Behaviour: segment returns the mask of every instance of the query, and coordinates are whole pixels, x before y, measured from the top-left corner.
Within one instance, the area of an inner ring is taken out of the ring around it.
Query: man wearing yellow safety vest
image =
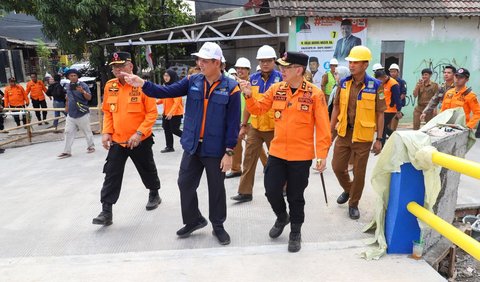
[[[394,129],[390,129],[390,124],[394,117],[401,118],[402,116],[401,110],[402,106],[401,96],[400,91],[400,86],[397,81],[386,74],[385,70],[377,70],[375,73],[375,78],[379,79],[383,83],[383,87],[384,91],[385,101],[387,108],[384,113],[384,126],[382,140],[382,147],[385,143],[387,138],[393,133]]]
[[[324,93],[327,100],[328,101],[333,88],[336,83],[335,76],[335,72],[337,65],[338,67],[338,63],[337,59],[334,58],[330,60],[329,64],[330,70],[326,72],[325,73],[322,77],[321,84],[321,88]]]
[[[335,143],[332,164],[333,170],[340,184],[344,190],[337,200],[337,204],[343,204],[349,201],[349,217],[356,220],[360,217],[358,206],[364,187],[366,168],[370,150],[373,142],[372,152],[376,155],[380,153],[382,148],[382,139],[384,123],[384,112],[386,108],[383,86],[380,81],[365,74],[372,56],[371,52],[366,46],[354,46],[346,59],[349,63],[351,75],[341,80],[334,102],[334,106],[331,121],[332,138],[338,133],[338,137]],[[351,180],[347,170],[349,159],[353,152],[353,180]],[[375,130],[378,136],[374,142]]]
[[[244,135],[247,129],[247,136],[245,152],[245,156],[243,162],[243,168],[237,195],[230,198],[235,201],[242,202],[251,201],[256,167],[259,157],[263,149],[263,142],[269,147],[274,135],[274,131],[275,123],[273,109],[261,114],[251,114],[245,110],[243,114],[243,120],[241,124],[241,129],[239,135]],[[260,71],[251,75],[250,80],[253,98],[261,99],[272,84],[282,81],[282,76],[280,72],[275,69],[275,59],[277,58],[275,50],[271,46],[265,45],[258,49],[257,55],[256,59],[259,61]],[[248,121],[250,117],[250,126],[248,126]]]

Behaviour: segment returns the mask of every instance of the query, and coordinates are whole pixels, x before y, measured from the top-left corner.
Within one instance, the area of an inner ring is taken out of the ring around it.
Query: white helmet
[[[221,63],[226,63],[226,60],[224,56],[222,55],[221,59]]]
[[[398,64],[394,63],[390,65],[389,70],[393,70],[391,69],[395,70],[399,70],[399,68]]]
[[[238,58],[235,64],[235,67],[239,67],[251,69],[251,65],[250,61],[247,58],[243,57],[239,57],[241,58]]]
[[[380,70],[385,68],[379,63],[375,63],[372,68],[373,72],[374,71]]]
[[[260,65],[257,65],[256,70],[257,72],[261,69]]]
[[[337,59],[333,58],[332,58],[329,63],[331,65],[338,65],[338,63]]]
[[[266,45],[264,45],[258,49],[256,59],[266,59],[277,58],[275,50],[270,46]]]
[[[236,70],[234,68],[230,68],[228,71],[228,72],[230,75],[237,74]]]

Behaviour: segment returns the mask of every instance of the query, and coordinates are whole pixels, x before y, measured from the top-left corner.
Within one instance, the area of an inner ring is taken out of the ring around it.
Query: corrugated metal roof
[[[476,0],[465,0],[461,1],[441,0],[407,1],[370,1],[356,0],[346,1],[338,0],[334,1],[330,0],[301,1],[269,0],[270,12],[272,16],[290,17],[291,16],[309,16],[332,17],[338,16],[349,17],[419,17],[450,16],[454,17],[465,16],[480,16],[480,1]]]
[[[40,39],[45,42],[49,43],[53,41],[45,37],[41,30],[43,26],[35,17],[25,14],[21,14],[9,13],[4,17],[0,17],[0,36],[7,37],[11,39],[16,39],[22,41],[32,41],[32,42],[36,39]]]

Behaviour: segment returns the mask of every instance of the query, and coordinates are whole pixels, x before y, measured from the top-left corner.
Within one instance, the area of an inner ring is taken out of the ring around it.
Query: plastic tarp
[[[371,181],[373,189],[378,196],[376,204],[374,217],[370,223],[364,228],[364,232],[375,229],[375,234],[374,238],[367,240],[366,244],[373,244],[378,243],[378,246],[369,249],[363,252],[360,256],[368,260],[378,259],[386,253],[387,247],[385,235],[385,217],[388,203],[390,188],[390,178],[392,172],[400,172],[400,165],[410,162],[416,169],[423,170],[425,190],[425,208],[431,211],[436,202],[439,193],[441,189],[440,173],[441,167],[434,165],[431,161],[431,153],[437,150],[431,144],[430,136],[424,132],[435,127],[439,124],[456,124],[466,127],[463,108],[457,108],[444,111],[431,120],[418,131],[397,131],[392,134],[386,143],[382,151],[374,168]],[[467,150],[473,146],[475,139],[473,131],[470,131],[469,142],[467,145]],[[420,227],[422,230],[427,227],[420,222]]]

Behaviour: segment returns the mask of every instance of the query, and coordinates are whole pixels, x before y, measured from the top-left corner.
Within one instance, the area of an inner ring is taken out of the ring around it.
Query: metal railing
[[[478,260],[480,260],[480,242],[469,236],[441,218],[421,206],[415,202],[410,202],[407,206],[408,211],[449,240]],[[439,152],[432,152],[432,162],[443,167],[475,178],[480,179],[480,163],[478,163],[443,153]]]

